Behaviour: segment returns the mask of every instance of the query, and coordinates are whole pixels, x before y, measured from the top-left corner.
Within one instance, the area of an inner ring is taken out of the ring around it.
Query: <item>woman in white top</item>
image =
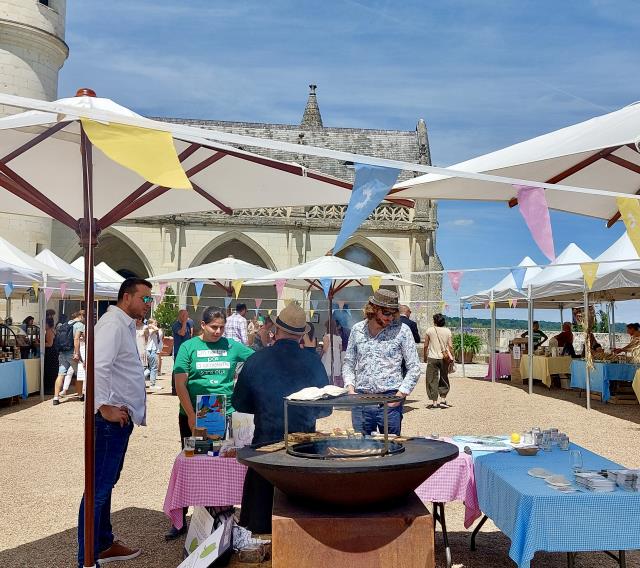
[[[433,316],[434,326],[428,328],[425,333],[424,350],[424,359],[427,363],[426,376],[427,392],[431,403],[426,407],[430,409],[441,408],[448,408],[452,405],[447,403],[446,398],[450,389],[448,374],[449,366],[443,359],[446,352],[450,357],[453,351],[451,331],[445,327],[445,318],[443,314],[438,313]],[[442,399],[438,405],[438,396]]]
[[[336,322],[332,320],[330,332],[329,331],[329,322],[327,322],[327,328],[328,332],[323,337],[322,355],[321,360],[327,373],[330,382],[337,386],[343,386],[342,371],[342,358],[343,354],[342,347],[342,339],[337,329]],[[333,344],[333,356],[331,347]],[[332,365],[333,358],[333,367]]]
[[[162,386],[156,384],[158,373],[158,363],[159,357],[158,353],[162,347],[162,330],[159,328],[155,319],[149,319],[147,324],[148,336],[146,348],[148,369],[144,371],[146,375],[148,371],[150,383],[150,388],[157,390],[161,390]]]

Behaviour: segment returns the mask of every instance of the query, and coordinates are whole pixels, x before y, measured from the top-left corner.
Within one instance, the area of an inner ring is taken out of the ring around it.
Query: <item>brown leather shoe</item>
[[[111,547],[99,554],[99,562],[101,566],[110,562],[119,561],[126,561],[138,557],[142,551],[140,548],[130,548],[120,541],[116,540],[111,546]]]

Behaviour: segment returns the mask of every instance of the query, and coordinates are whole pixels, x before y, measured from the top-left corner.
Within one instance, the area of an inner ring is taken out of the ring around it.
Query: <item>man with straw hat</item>
[[[413,391],[420,374],[420,364],[413,336],[410,329],[399,320],[398,293],[385,289],[378,289],[370,298],[364,309],[365,320],[354,325],[350,335],[343,366],[343,374],[344,384],[351,393],[373,393],[399,396],[403,399]],[[367,435],[377,431],[383,432],[383,409],[371,406],[353,408],[352,413],[352,423],[355,430]],[[400,435],[402,418],[403,401],[389,404],[388,433]],[[403,360],[406,367],[406,374],[403,374]]]
[[[297,303],[291,303],[280,312],[274,323],[276,329],[274,345],[259,351],[245,362],[232,396],[232,405],[237,411],[254,414],[255,431],[252,443],[257,446],[284,440],[284,417],[283,398],[306,387],[322,387],[328,384],[327,374],[320,360],[314,352],[300,347],[300,342],[310,329],[303,309]],[[249,467],[244,482],[240,524],[255,533],[270,533],[273,495],[273,486]],[[289,410],[289,432],[314,432],[318,412],[310,408],[296,407]]]

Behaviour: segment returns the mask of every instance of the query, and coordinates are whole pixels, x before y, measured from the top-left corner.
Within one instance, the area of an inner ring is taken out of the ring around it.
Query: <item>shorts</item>
[[[61,375],[65,375],[68,371],[70,367],[77,373],[77,368],[78,362],[73,360],[73,351],[69,351],[67,352],[59,352],[58,357],[58,361],[59,365],[58,374]]]

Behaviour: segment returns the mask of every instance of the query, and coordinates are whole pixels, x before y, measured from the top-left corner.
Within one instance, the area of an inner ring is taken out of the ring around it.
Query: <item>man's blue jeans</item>
[[[131,421],[122,428],[119,423],[108,422],[98,412],[95,416],[95,465],[94,552],[96,557],[111,546],[114,540],[110,516],[111,508],[111,496],[113,488],[118,480],[122,469],[129,440],[133,427]],[[84,496],[80,505],[78,521],[78,566],[82,568],[84,561]]]
[[[372,432],[384,433],[384,409],[382,405],[376,406],[361,406],[352,408],[352,425],[355,431],[369,436]],[[400,435],[403,415],[403,402],[397,406],[388,408],[388,434]],[[380,394],[392,396],[398,391],[396,390]]]

